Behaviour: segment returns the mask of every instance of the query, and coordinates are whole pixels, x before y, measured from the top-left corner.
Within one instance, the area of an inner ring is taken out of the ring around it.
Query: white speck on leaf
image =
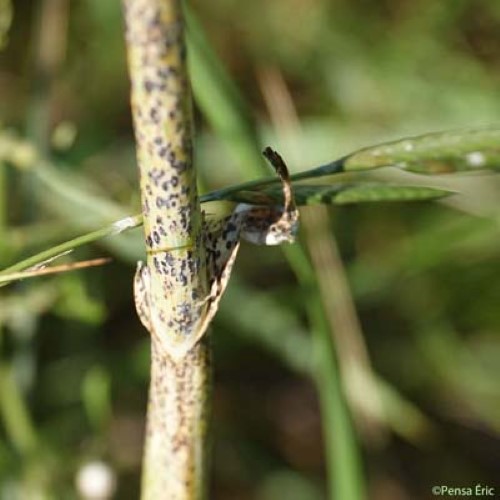
[[[466,156],[466,160],[469,165],[473,167],[479,167],[483,166],[486,162],[486,159],[483,153],[476,151],[477,152],[472,152],[467,154]]]
[[[125,218],[120,220],[113,224],[113,229],[114,234],[118,234],[122,232],[127,229],[132,228],[137,226],[137,222],[136,218],[132,217],[127,217]]]

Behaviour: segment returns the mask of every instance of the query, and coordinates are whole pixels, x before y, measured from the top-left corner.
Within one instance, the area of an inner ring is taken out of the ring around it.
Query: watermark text
[[[490,498],[495,496],[495,488],[481,484],[476,484],[472,486],[462,486],[440,485],[434,485],[431,489],[433,496],[440,497],[463,497],[468,498],[481,497]]]

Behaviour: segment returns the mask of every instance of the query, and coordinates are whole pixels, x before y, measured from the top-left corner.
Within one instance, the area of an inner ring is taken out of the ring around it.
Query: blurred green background
[[[332,331],[347,400],[356,426],[368,499],[428,499],[433,485],[473,487],[477,482],[500,490],[497,473],[500,462],[500,343],[499,180],[487,174],[438,179],[441,184],[464,193],[437,203],[392,203],[304,209],[302,240],[316,269],[317,288],[312,292],[297,278],[280,249],[243,246],[233,278],[213,326],[214,364],[212,497],[217,500],[326,499],[325,435],[330,422],[321,417],[317,387],[309,376],[312,360],[310,301],[322,301],[324,321]],[[322,164],[362,146],[436,130],[498,124],[500,113],[500,3],[491,1],[349,0],[191,1],[190,6],[219,59],[208,68],[224,66],[240,93],[227,111],[198,59],[192,58],[196,107],[196,159],[203,191],[262,176],[258,147],[250,148],[251,140],[278,148],[295,172]],[[135,262],[143,256],[140,229],[76,250],[75,261],[110,255],[114,262],[103,267],[26,281],[0,289],[0,499],[79,498],[74,480],[87,463],[104,462],[116,480],[115,499],[138,499],[141,454],[149,372],[149,341],[134,313],[131,285]],[[50,164],[40,169],[26,161],[25,169],[0,163],[0,269],[62,241],[138,211],[139,204],[120,4],[97,0],[0,0],[0,138],[22,136],[50,158]],[[241,131],[254,139],[242,140],[232,113],[236,108],[247,117]]]

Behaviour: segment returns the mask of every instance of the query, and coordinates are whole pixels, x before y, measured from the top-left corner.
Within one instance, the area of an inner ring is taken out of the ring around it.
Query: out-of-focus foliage
[[[500,458],[498,396],[500,341],[499,181],[493,174],[469,173],[432,178],[432,187],[463,193],[435,202],[376,204],[328,208],[333,223],[313,236],[319,243],[335,234],[343,258],[374,371],[382,379],[387,431],[377,440],[362,432],[370,499],[429,498],[432,485],[472,486],[478,483],[494,486]],[[315,167],[368,145],[434,131],[498,125],[500,113],[500,3],[483,0],[472,2],[305,0],[211,1],[193,1],[190,5],[255,116],[258,135],[288,158],[295,172]],[[0,366],[0,498],[46,496],[76,499],[75,478],[85,464],[98,460],[108,463],[117,475],[117,499],[137,498],[149,369],[148,340],[136,318],[132,302],[131,283],[135,262],[142,252],[140,230],[74,252],[77,260],[111,254],[115,262],[105,267],[23,282],[0,290],[1,361]],[[213,499],[325,498],[325,475],[321,421],[313,385],[305,376],[313,362],[306,312],[311,295],[300,289],[278,250],[245,246],[214,326],[215,370]],[[129,213],[138,213],[139,205],[119,2],[56,0],[68,6],[67,35],[58,47],[65,55],[47,99],[50,160],[34,172],[0,165],[0,268]],[[36,21],[43,1],[14,1],[14,18],[0,56],[0,121],[3,133],[28,133],[41,90],[35,68]],[[206,191],[248,180],[249,151],[237,155],[227,146],[231,130],[222,139],[207,124],[197,107],[197,161]],[[270,125],[260,88],[270,70],[279,70],[289,87],[301,126],[278,134]],[[415,185],[413,173],[383,171],[373,181]],[[0,31],[8,24],[0,2]],[[221,208],[210,203],[205,209],[214,216]],[[51,169],[56,169],[66,182],[55,182]],[[85,200],[71,194],[84,191]]]
[[[0,50],[3,48],[6,42],[8,34],[8,31],[11,25],[12,19],[12,6],[10,0],[1,0],[0,3]]]

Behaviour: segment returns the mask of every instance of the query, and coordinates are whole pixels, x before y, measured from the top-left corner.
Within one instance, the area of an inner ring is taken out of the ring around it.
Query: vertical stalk
[[[7,216],[7,178],[5,165],[0,158],[0,249],[4,254],[4,249],[7,250],[7,227],[8,223]],[[2,264],[1,260],[0,264]]]
[[[362,462],[354,428],[342,386],[336,351],[331,336],[330,330],[323,306],[315,275],[315,271],[302,247],[284,247],[288,260],[309,300],[306,304],[306,311],[311,329],[315,368],[314,375],[319,398],[325,442],[326,467],[328,486],[328,499],[361,500],[366,497],[365,492]]]
[[[207,478],[206,473],[207,466],[206,447],[208,406],[209,400],[209,358],[210,352],[207,339],[204,339],[191,350],[186,357],[177,362],[171,357],[162,353],[154,341],[152,347],[151,383],[148,406],[146,442],[143,460],[142,491],[141,499],[160,500],[201,499],[206,497]]]
[[[47,156],[49,152],[49,143],[51,123],[51,113],[53,105],[53,91],[55,80],[64,60],[67,43],[67,28],[69,13],[69,0],[44,0],[37,6],[33,29],[34,34],[33,53],[33,73],[26,127],[26,135],[34,144],[42,156]]]
[[[187,74],[180,2],[176,0],[123,0],[126,29],[126,38],[131,85],[131,99],[136,141],[147,257],[147,265],[140,267],[136,276],[136,301],[139,314],[152,339],[151,378],[147,420],[147,432],[143,462],[142,500],[174,500],[203,498],[205,487],[205,449],[209,372],[209,346],[206,337],[198,341],[203,332],[202,321],[207,309],[208,289],[204,249],[201,231],[201,215],[192,160],[191,98]]]
[[[7,435],[15,448],[24,458],[30,458],[36,448],[37,442],[36,430],[26,405],[19,387],[14,378],[12,367],[5,363],[0,363],[0,411]]]
[[[361,457],[349,411],[343,392],[335,350],[315,277],[315,272],[303,247],[299,245],[286,246],[282,248],[301,285],[309,299],[306,310],[312,333],[312,340],[315,357],[315,380],[319,396],[325,438],[326,466],[329,491],[328,498],[347,500],[361,500],[364,496],[364,482]],[[193,78],[198,83],[194,86],[195,96],[207,118],[217,132],[228,139],[228,145],[235,151],[238,158],[249,158],[245,151],[257,151],[259,147],[257,136],[248,124],[249,118],[238,104],[241,99],[238,91],[218,62],[214,64],[217,59],[201,32],[201,27],[187,10],[190,26],[190,50]],[[249,175],[262,173],[262,161],[242,161]],[[228,119],[231,125],[229,138],[227,126]],[[278,96],[274,95],[271,100],[276,103]]]
[[[362,500],[365,496],[361,456],[347,398],[349,394],[347,363],[356,367],[360,364],[365,368],[368,360],[362,357],[366,364],[361,363],[358,349],[352,349],[352,343],[358,348],[364,346],[358,330],[346,328],[346,314],[341,322],[332,312],[331,308],[340,309],[342,305],[334,303],[334,298],[339,298],[340,292],[337,288],[344,284],[335,275],[332,279],[332,268],[338,263],[337,273],[344,271],[341,264],[332,257],[333,236],[328,234],[328,224],[326,208],[319,206],[313,212],[306,209],[301,212],[305,236],[305,246],[309,249],[310,259],[306,255],[305,248],[299,246],[285,250],[288,259],[303,289],[308,291],[309,300],[306,309],[312,333],[312,342],[315,365],[314,375],[321,409],[325,447],[327,475],[330,498],[346,500]],[[280,73],[271,69],[261,72],[262,90],[274,125],[283,144],[287,143],[287,132],[295,131],[296,136],[300,128],[299,121],[291,96]],[[293,142],[289,141],[292,157],[297,162],[301,161],[301,154]],[[357,318],[353,309],[348,319],[354,323]],[[345,305],[346,300],[337,300]]]

